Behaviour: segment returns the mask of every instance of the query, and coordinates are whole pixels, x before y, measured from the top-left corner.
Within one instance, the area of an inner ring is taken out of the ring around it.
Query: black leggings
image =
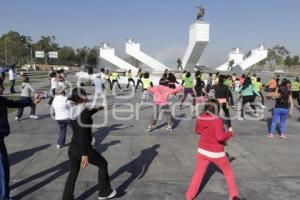
[[[300,105],[300,100],[299,91],[292,91],[292,98],[297,100],[298,105]]]
[[[132,78],[128,78],[128,82],[127,87],[128,89],[131,81],[133,83],[133,87],[135,87],[135,82]]]
[[[253,95],[249,96],[243,96],[242,101],[241,116],[242,117],[244,117],[244,105],[248,103],[250,103],[250,107],[256,112],[256,108],[253,104],[254,100],[255,102],[256,95]]]
[[[135,90],[137,90],[140,83],[142,86],[143,89],[143,83],[140,78],[139,80],[138,78],[137,84],[135,88]]]
[[[264,97],[261,91],[259,91],[260,96],[261,98],[261,102],[263,106],[264,104]]]
[[[112,89],[115,83],[117,83],[117,84],[120,90],[121,88],[121,87],[118,81],[119,80],[113,80],[112,83]]]
[[[98,152],[93,149],[89,149],[88,152],[88,157],[89,163],[93,165],[98,167],[98,183],[99,197],[105,197],[110,195],[112,191],[108,172],[107,167],[108,166],[107,162]],[[74,191],[75,185],[81,165],[81,157],[77,155],[74,155],[70,148],[69,149],[68,155],[69,153],[70,172],[67,178],[64,189],[63,196],[62,200],[74,200]]]
[[[220,106],[223,110],[225,114],[226,119],[224,119],[224,121],[228,128],[232,127],[231,126],[231,122],[229,110],[227,106],[227,103],[222,103]]]

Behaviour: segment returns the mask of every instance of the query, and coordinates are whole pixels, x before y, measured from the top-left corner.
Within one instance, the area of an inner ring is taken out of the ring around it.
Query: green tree
[[[76,64],[76,55],[74,49],[72,47],[64,46],[61,48],[59,48],[58,53],[58,59],[60,64],[65,65],[72,65]]]
[[[91,49],[90,48],[87,56],[87,61],[88,65],[92,66],[94,67],[98,65],[99,51],[98,49],[94,48]]]
[[[21,64],[27,60],[30,55],[29,47],[27,39],[29,38],[17,32],[13,31],[9,31],[8,33],[2,35],[0,39],[1,43],[0,44],[0,59],[2,62],[5,61],[5,44],[6,42],[7,57],[8,63],[12,64],[13,63],[17,64]]]
[[[86,47],[82,47],[84,48],[80,48],[76,49],[76,60],[77,64],[82,65],[82,64],[86,64],[87,62],[88,48]]]

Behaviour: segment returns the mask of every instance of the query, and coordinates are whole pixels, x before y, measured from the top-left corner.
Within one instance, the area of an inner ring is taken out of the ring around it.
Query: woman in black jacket
[[[70,172],[67,179],[64,190],[63,195],[63,200],[74,200],[74,191],[76,180],[80,169],[80,165],[83,169],[90,163],[98,167],[98,186],[99,192],[98,199],[107,199],[112,198],[116,195],[116,191],[111,189],[111,185],[107,168],[107,162],[97,151],[93,149],[92,144],[92,126],[93,122],[92,115],[99,111],[103,109],[103,107],[96,108],[90,110],[85,107],[86,93],[84,89],[80,88],[74,88],[71,95],[70,100],[76,104],[72,109],[70,114],[71,124],[73,131],[72,141],[71,141],[68,152],[70,165]]]

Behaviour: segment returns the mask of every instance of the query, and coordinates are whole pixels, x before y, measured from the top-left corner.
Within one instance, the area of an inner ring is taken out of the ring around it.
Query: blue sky
[[[0,0],[0,35],[10,30],[14,30],[26,35],[32,36],[34,41],[38,40],[40,35],[55,35],[60,44],[76,47],[89,46],[96,46],[105,41],[110,42],[116,49],[118,54],[124,55],[126,38],[132,38],[140,42],[144,51],[163,61],[168,63],[183,55],[188,43],[188,28],[195,20],[197,11],[196,6],[202,4],[206,7],[206,15],[205,20],[209,22],[211,27],[210,41],[200,62],[206,65],[214,67],[226,61],[229,52],[234,47],[242,47],[244,52],[256,47],[260,42],[270,47],[276,44],[284,45],[294,54],[300,54],[300,28],[299,24],[300,14],[300,0],[169,0],[50,0]]]

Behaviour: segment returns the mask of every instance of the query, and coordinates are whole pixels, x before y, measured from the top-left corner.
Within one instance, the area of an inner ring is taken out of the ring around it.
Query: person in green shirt
[[[184,84],[186,78],[186,75],[187,71],[185,70],[184,70],[181,76],[182,83],[181,84],[181,85],[185,85]]]
[[[243,120],[244,118],[244,106],[248,103],[249,103],[251,108],[252,108],[255,115],[258,116],[255,105],[253,104],[255,100],[256,96],[260,96],[260,94],[256,91],[251,83],[251,78],[249,77],[248,76],[245,80],[245,81],[239,92],[241,94],[242,98],[241,116],[237,119],[239,120]]]
[[[150,74],[149,72],[145,72],[142,79],[141,80],[143,84],[142,83],[143,87],[143,93],[142,91],[140,106],[142,106],[143,105],[145,100],[148,99],[149,95],[148,89],[152,87],[153,87],[153,83],[151,79],[150,78]]]
[[[265,108],[264,103],[264,97],[262,92],[263,88],[263,84],[262,84],[260,76],[259,78],[258,76],[255,82],[252,82],[253,87],[255,91],[256,91],[260,94],[261,100],[262,108]]]
[[[294,81],[291,84],[292,98],[297,100],[298,106],[300,106],[300,82],[299,77],[296,77]]]
[[[257,83],[257,75],[256,74],[252,74],[254,75],[251,77],[251,81],[253,85],[256,81]]]
[[[114,69],[111,75],[112,83],[112,87],[113,89],[115,82],[117,84],[120,90],[122,89],[118,81],[118,79],[120,79],[118,72],[115,70]]]
[[[193,99],[192,100],[194,106],[195,104],[195,95],[193,89],[194,85],[194,81],[192,77],[191,78],[191,73],[189,72],[187,72],[185,81],[183,85],[184,87],[184,96],[182,100],[181,99],[181,103],[180,107],[182,110],[182,105],[186,98],[189,93],[191,95]]]
[[[132,72],[130,68],[127,73],[128,81],[127,87],[128,89],[131,81],[133,84],[134,89],[135,87],[135,82],[132,76]]]
[[[135,89],[136,93],[139,86],[139,84],[141,84],[143,88],[142,77],[143,79],[143,74],[142,69],[139,69],[136,76],[137,78],[137,83]]]

